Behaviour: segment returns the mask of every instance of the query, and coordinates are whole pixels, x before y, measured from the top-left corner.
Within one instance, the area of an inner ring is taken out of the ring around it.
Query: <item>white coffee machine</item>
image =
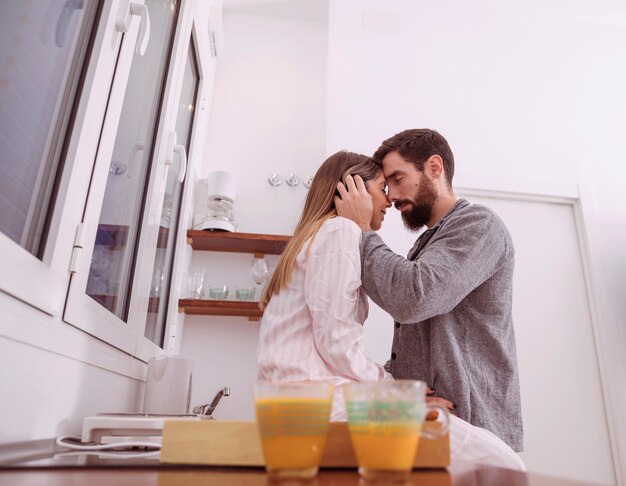
[[[237,178],[234,174],[224,171],[215,171],[210,173],[207,182],[207,214],[198,225],[194,226],[198,229],[207,230],[220,230],[233,232],[237,231],[237,225],[234,221],[233,206],[238,184]]]

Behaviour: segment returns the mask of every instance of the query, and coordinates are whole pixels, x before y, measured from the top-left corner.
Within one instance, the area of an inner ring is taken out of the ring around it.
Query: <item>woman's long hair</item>
[[[296,258],[307,240],[314,238],[322,224],[331,217],[336,216],[336,211],[334,203],[334,196],[339,194],[336,188],[339,181],[345,182],[345,178],[349,175],[359,175],[366,182],[377,177],[381,170],[368,156],[345,151],[340,151],[329,157],[319,168],[314,177],[308,192],[301,217],[293,235],[286,247],[264,291],[259,303],[259,308],[264,309],[273,295],[279,293],[289,282]]]

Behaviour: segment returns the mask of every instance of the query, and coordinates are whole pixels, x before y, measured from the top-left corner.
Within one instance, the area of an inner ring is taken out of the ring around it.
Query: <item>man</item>
[[[426,227],[405,259],[391,251],[376,233],[370,230],[371,204],[363,182],[357,177],[337,186],[340,196],[335,198],[338,214],[356,222],[363,231],[361,249],[363,286],[369,297],[396,320],[389,370],[396,379],[416,379],[425,381],[438,395],[454,403],[456,415],[474,425],[490,430],[517,452],[523,450],[523,433],[518,372],[512,316],[512,282],[514,263],[514,249],[508,230],[495,213],[486,207],[472,204],[455,196],[452,187],[454,164],[453,154],[445,138],[434,130],[413,129],[401,132],[383,142],[372,158],[381,166],[387,182],[389,199],[400,212],[407,228],[416,231]]]

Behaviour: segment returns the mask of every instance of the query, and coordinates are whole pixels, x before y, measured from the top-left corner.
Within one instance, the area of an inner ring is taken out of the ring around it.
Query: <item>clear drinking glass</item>
[[[253,258],[251,266],[251,275],[254,281],[257,285],[257,289],[256,293],[257,299],[260,299],[261,287],[264,282],[266,282],[269,277],[269,269],[267,261],[265,258]]]
[[[201,299],[203,295],[205,272],[204,270],[193,270],[188,273],[187,278],[187,292],[188,298],[193,299]]]
[[[254,387],[254,398],[257,421],[267,472],[271,479],[286,480],[311,479],[317,474],[321,457],[325,446],[333,392],[333,386],[325,383],[307,383],[259,384]]]
[[[208,295],[209,299],[214,300],[225,300],[228,295],[228,287],[225,285],[213,285],[208,288]]]
[[[254,300],[256,290],[255,288],[241,287],[236,287],[235,292],[236,300],[243,301],[250,301]]]
[[[360,475],[366,481],[404,482],[408,480],[413,466],[420,436],[435,438],[444,435],[447,431],[449,420],[448,411],[438,405],[426,405],[425,400],[427,386],[424,382],[409,380],[351,383],[343,386],[348,414],[348,423],[351,440],[357,459]],[[434,432],[421,431],[427,409],[439,410],[442,418],[442,426]]]

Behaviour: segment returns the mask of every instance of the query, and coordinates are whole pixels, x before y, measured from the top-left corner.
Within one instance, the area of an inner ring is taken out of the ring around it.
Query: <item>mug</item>
[[[348,415],[348,424],[351,440],[358,464],[361,477],[367,481],[406,481],[410,475],[421,435],[434,438],[444,435],[447,431],[449,423],[448,411],[437,405],[426,405],[425,401],[427,385],[423,382],[411,380],[390,381],[380,382],[362,382],[350,383],[343,386]],[[422,431],[422,425],[428,410],[439,410],[442,418],[442,426],[434,432]]]
[[[311,479],[317,474],[322,453],[325,446],[333,393],[333,386],[325,383],[301,382],[297,383],[273,383],[259,384],[254,387],[254,398],[257,421],[267,472],[271,479],[287,480]]]

